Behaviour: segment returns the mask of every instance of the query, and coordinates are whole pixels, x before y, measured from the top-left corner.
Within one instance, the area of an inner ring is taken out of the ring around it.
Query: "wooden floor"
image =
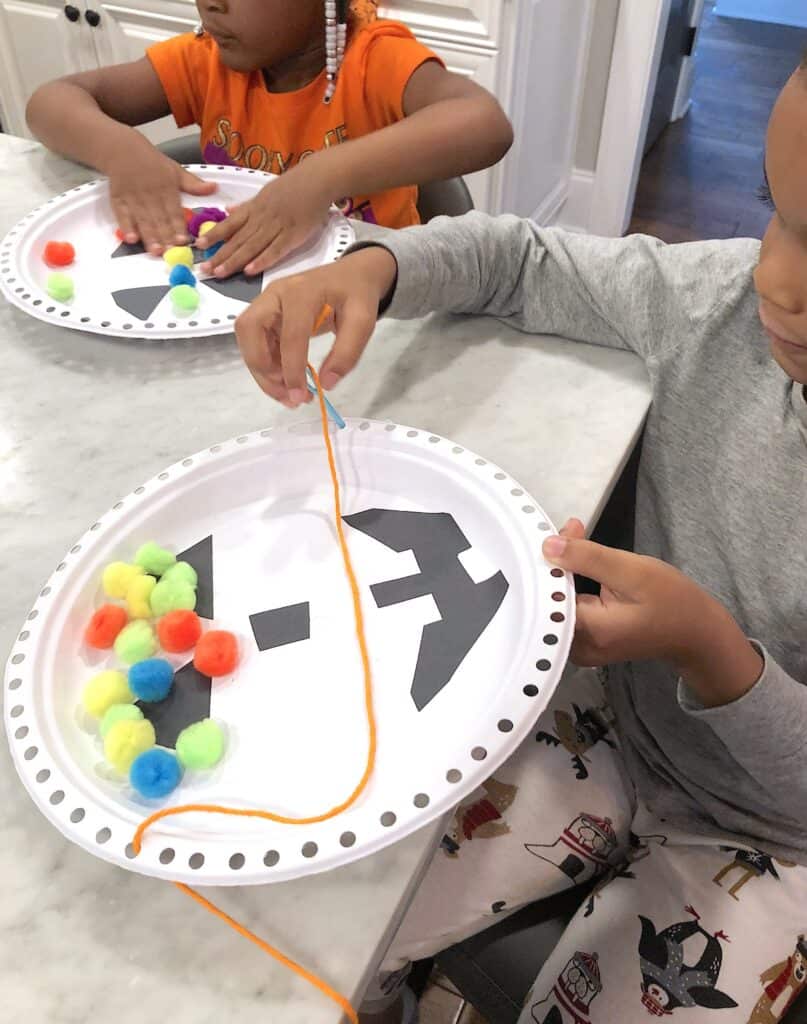
[[[697,75],[692,107],[686,118],[669,126],[643,163],[630,230],[652,234],[670,242],[708,238],[761,237],[771,213],[754,195],[761,182],[766,123],[775,98],[807,47],[807,30],[716,17],[712,3],[708,4],[697,50]]]

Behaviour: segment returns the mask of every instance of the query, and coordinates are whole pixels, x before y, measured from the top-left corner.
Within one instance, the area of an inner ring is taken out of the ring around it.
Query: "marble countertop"
[[[119,496],[175,460],[232,436],[264,427],[292,415],[265,399],[242,366],[232,337],[189,342],[121,342],[42,325],[4,303],[0,305],[0,529],[3,584],[0,588],[0,651],[7,652],[42,583],[76,537]],[[19,783],[4,744],[0,745],[0,876],[4,881],[0,913],[0,1019],[39,1024],[79,1024],[104,1018],[127,1024],[166,1018],[174,1024],[266,1024],[338,1024],[338,1009],[196,907],[171,886],[117,869],[69,845],[36,810]],[[524,337],[491,320],[433,320],[382,324],[360,367],[338,392],[338,407],[348,415],[391,419],[442,434],[502,465],[533,494],[557,524],[573,513],[593,524],[640,430],[650,400],[643,367],[631,356],[558,340]],[[439,829],[433,826],[356,865],[293,883],[216,891],[212,899],[357,1001],[430,858]],[[0,236],[41,201],[92,176],[87,171],[50,155],[31,142],[0,135]],[[137,416],[127,411],[126,397],[137,403]]]

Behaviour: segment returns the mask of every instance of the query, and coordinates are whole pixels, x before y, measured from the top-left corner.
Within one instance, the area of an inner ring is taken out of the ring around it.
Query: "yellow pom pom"
[[[178,265],[182,264],[190,268],[194,266],[194,254],[192,249],[187,246],[172,247],[166,250],[163,256],[165,263],[172,268]]]
[[[82,704],[87,713],[93,717],[100,718],[113,706],[117,704],[131,704],[136,699],[129,688],[126,675],[119,671],[109,670],[100,673],[91,679],[85,686],[82,696]]]
[[[213,221],[209,221],[201,224],[198,230],[198,237],[200,237],[216,227],[217,227],[217,223]]]
[[[112,598],[125,599],[130,585],[134,578],[143,575],[145,571],[141,566],[120,562],[113,562],[104,569],[102,583],[105,594]]]
[[[132,619],[146,619],[152,616],[150,601],[151,594],[156,584],[156,579],[148,575],[144,575],[133,578],[127,590],[126,598],[129,614]]]
[[[109,763],[122,774],[128,774],[132,764],[138,756],[156,745],[156,736],[154,727],[149,720],[118,721],[108,732],[104,740],[104,755]]]

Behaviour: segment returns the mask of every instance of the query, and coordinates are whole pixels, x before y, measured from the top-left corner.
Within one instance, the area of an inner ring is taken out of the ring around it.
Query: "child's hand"
[[[764,663],[727,610],[690,578],[669,565],[657,559],[605,547],[583,539],[583,526],[576,520],[571,520],[558,537],[547,538],[543,546],[544,555],[550,563],[601,583],[600,596],[579,595],[577,599],[577,623],[572,652],[574,662],[589,667],[624,661],[659,659],[672,663],[706,707],[734,701],[753,686],[761,674]]]
[[[345,257],[337,263],[305,273],[285,278],[270,285],[237,320],[235,327],[238,343],[246,365],[263,391],[288,407],[294,408],[310,400],[305,375],[310,337],[324,307],[330,306],[337,340],[320,369],[320,381],[326,390],[333,388],[357,363],[374,330],[380,304],[396,282],[397,263],[387,249],[371,247]]]
[[[203,272],[224,278],[243,270],[250,275],[258,274],[274,265],[303,244],[327,222],[332,199],[320,178],[307,173],[303,164],[266,185],[255,198],[235,207],[228,218],[209,231],[196,245],[207,249],[221,242],[225,243],[216,255],[202,266]]]
[[[181,192],[196,196],[208,196],[217,190],[216,183],[203,181],[157,150],[144,139],[144,145],[135,152],[128,150],[107,167],[111,203],[124,240],[131,244],[141,241],[146,249],[156,255],[171,246],[187,244],[188,235],[180,197]]]

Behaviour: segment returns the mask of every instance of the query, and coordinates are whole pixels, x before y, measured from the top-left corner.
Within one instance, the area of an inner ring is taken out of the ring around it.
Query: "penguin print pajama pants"
[[[592,670],[569,671],[531,737],[502,768],[458,808],[437,854],[365,1000],[363,1011],[376,1013],[395,1000],[413,960],[429,957],[526,905],[570,887],[598,879],[526,998],[519,1024],[648,1024],[651,1018],[670,1018],[685,1024],[777,1024],[807,984],[807,869],[747,846],[677,831],[642,808],[624,768],[599,680]]]

